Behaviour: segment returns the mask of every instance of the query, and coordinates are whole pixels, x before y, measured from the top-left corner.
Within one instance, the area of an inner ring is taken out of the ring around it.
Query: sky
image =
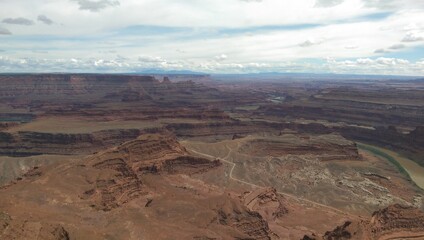
[[[168,71],[185,70],[208,73],[306,72],[311,73],[374,74],[424,76],[424,0],[191,0],[0,0],[0,72],[141,72],[152,69]]]

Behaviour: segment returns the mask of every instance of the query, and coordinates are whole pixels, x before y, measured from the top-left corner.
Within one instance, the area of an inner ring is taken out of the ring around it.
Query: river
[[[358,147],[363,150],[369,151],[373,154],[383,158],[391,162],[395,165],[400,165],[408,174],[412,180],[418,186],[422,189],[424,189],[424,167],[409,159],[402,156],[395,152],[385,149],[366,144],[358,143]],[[393,161],[397,161],[397,164],[394,162]]]

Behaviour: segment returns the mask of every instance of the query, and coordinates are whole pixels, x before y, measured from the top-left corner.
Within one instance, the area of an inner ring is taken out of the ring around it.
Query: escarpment
[[[94,202],[93,207],[104,210],[110,210],[128,202],[142,195],[146,195],[148,190],[144,188],[141,178],[142,174],[157,173],[173,174],[177,173],[190,174],[201,172],[220,165],[219,161],[212,162],[206,159],[190,156],[188,152],[182,147],[169,132],[164,134],[142,134],[137,139],[126,142],[116,148],[95,154],[94,156],[85,161],[87,166],[100,170],[99,175],[92,183],[93,188],[88,190],[83,193],[83,198],[93,199]]]
[[[0,76],[1,87],[0,88],[0,97],[13,97],[27,95],[56,95],[60,94],[67,95],[79,95],[102,91],[109,91],[109,89],[124,88],[129,84],[136,88],[140,88],[144,85],[146,89],[160,82],[149,76],[139,76],[117,75],[72,74],[23,74],[21,75],[4,75]]]
[[[337,134],[309,135],[297,135],[287,134],[271,138],[271,137],[252,140],[244,144],[240,149],[241,152],[246,152],[254,156],[260,156],[267,155],[276,157],[280,156],[295,155],[313,155],[322,161],[328,161],[340,159],[351,160],[360,160],[360,158],[356,144],[348,140]]]
[[[348,239],[362,240],[364,239],[371,240],[376,239],[376,240],[399,239],[420,239],[424,237],[424,212],[418,209],[411,207],[407,207],[397,204],[396,204],[377,211],[373,213],[371,218],[366,220],[347,221],[331,231],[327,231],[320,239],[328,240],[341,239],[341,240]],[[317,237],[305,236],[311,239],[318,239]]]
[[[0,132],[0,155],[13,156],[28,156],[42,154],[66,154],[64,155],[91,153],[135,138],[143,132],[138,129],[112,129],[89,133],[47,133],[23,131],[14,133]]]

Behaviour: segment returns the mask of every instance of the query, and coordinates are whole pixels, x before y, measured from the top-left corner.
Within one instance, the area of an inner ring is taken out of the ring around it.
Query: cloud
[[[54,23],[51,19],[44,15],[39,15],[37,19],[39,21],[44,23],[45,24],[50,25]]]
[[[12,34],[8,29],[0,27],[0,35],[11,35]]]
[[[239,0],[243,2],[251,3],[258,2],[256,3],[263,2],[263,0],[262,0]]]
[[[402,40],[402,42],[412,42],[423,41],[424,39],[424,34],[419,32],[413,31],[409,32],[408,32]]]
[[[303,47],[307,47],[311,46],[315,44],[312,40],[307,40],[304,42],[299,44],[299,46]]]
[[[359,58],[361,59],[357,59],[356,62],[358,65],[365,65],[372,64],[374,61],[372,59],[366,58]]]
[[[304,47],[309,47],[315,45],[321,44],[322,42],[322,40],[309,39],[299,44],[299,46]]]
[[[7,18],[3,19],[3,21],[1,22],[8,24],[23,25],[30,26],[28,25],[32,25],[35,23],[31,20],[26,18],[18,17],[20,18]]]
[[[324,7],[338,3],[339,1],[318,1],[314,0],[296,1],[266,0],[259,1],[253,0],[142,0],[64,0],[58,1],[46,0],[34,1],[1,0],[0,26],[7,28],[13,32],[13,37],[6,37],[10,32],[4,29],[0,31],[0,49],[7,49],[1,55],[16,59],[17,66],[21,66],[20,60],[27,61],[27,69],[45,69],[54,70],[59,68],[80,69],[84,71],[101,68],[115,70],[108,66],[118,65],[116,71],[129,71],[134,68],[152,67],[157,68],[183,67],[190,70],[215,72],[254,71],[299,71],[318,72],[326,70],[318,63],[328,56],[337,61],[372,58],[381,56],[400,57],[413,61],[423,56],[424,52],[421,42],[409,43],[401,42],[404,37],[406,41],[419,40],[424,32],[424,24],[422,20],[424,13],[424,1],[411,0],[379,1],[368,0],[368,6],[364,4],[365,0],[346,0],[334,7]],[[36,23],[31,27],[12,26],[1,23],[3,18],[20,16],[30,18]],[[362,65],[355,61],[355,67],[349,70],[352,64],[340,65],[334,69],[327,67],[328,71],[357,73],[366,72],[366,64]],[[56,22],[49,27],[44,22],[37,19],[39,13]],[[392,52],[388,55],[373,53],[379,48]],[[405,49],[392,49],[393,44],[406,44]],[[385,1],[397,7],[385,10]],[[223,53],[229,57],[225,60],[219,56]],[[404,67],[413,73],[419,70]],[[42,54],[37,51],[46,51],[50,54]],[[76,63],[65,59],[77,59]],[[373,66],[379,65],[374,59]],[[117,54],[124,58],[116,58]],[[110,53],[111,49],[117,52]]]
[[[346,44],[345,49],[356,49],[359,47],[356,45],[347,45]]]
[[[406,47],[404,44],[395,44],[391,46],[388,48],[394,50],[402,49]]]
[[[39,54],[45,54],[50,53],[48,51],[40,50],[34,50],[31,52]]]
[[[162,63],[167,62],[166,60],[161,57],[145,56],[140,56],[138,59],[138,61],[146,63]]]
[[[393,66],[396,65],[404,65],[409,64],[409,61],[404,59],[390,58],[386,58],[382,57],[375,60],[375,61],[377,64]]]
[[[366,8],[367,7],[383,9],[388,9],[395,8],[396,6],[396,2],[393,0],[362,0]]]
[[[424,67],[424,61],[411,62],[405,59],[397,58],[390,58],[380,57],[375,59],[367,58],[362,58],[354,60],[350,60],[338,61],[334,60],[330,61],[327,61],[327,64],[324,64],[323,68],[335,73],[345,73],[354,72],[357,74],[371,74],[394,75],[410,75],[424,76],[424,69],[421,68]]]
[[[72,0],[78,3],[81,10],[87,10],[93,12],[98,12],[108,7],[115,7],[120,5],[120,2],[116,0]]]
[[[227,59],[229,57],[227,55],[223,54],[222,54],[218,56],[215,56],[215,59],[218,61],[223,61]]]
[[[315,5],[315,7],[333,7],[339,5],[345,1],[343,0],[316,0]]]
[[[113,58],[67,58],[55,59],[33,58],[13,58],[0,56],[0,72],[38,72],[55,71],[78,72],[139,72],[146,69],[169,70],[185,70],[189,69],[195,71],[213,73],[221,73],[219,72],[234,73],[271,72],[308,72],[312,71],[318,73],[344,73],[367,74],[398,75],[416,75],[424,76],[424,60],[413,62],[399,58],[387,58],[383,57],[375,58],[361,58],[350,60],[345,60],[339,61],[329,57],[326,61],[311,63],[307,63],[303,61],[290,61],[262,63],[260,62],[226,62],[224,63],[213,60],[209,61],[200,61],[195,63],[188,61],[168,61],[158,57],[145,56],[140,59],[122,58],[117,57]]]
[[[386,51],[385,49],[381,48],[379,49],[377,49],[373,52],[376,53],[388,53],[391,51]]]

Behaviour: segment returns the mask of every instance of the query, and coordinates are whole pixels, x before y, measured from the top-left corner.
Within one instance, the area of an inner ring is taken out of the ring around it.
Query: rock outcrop
[[[144,134],[132,141],[126,142],[119,146],[110,150],[96,154],[91,158],[86,160],[86,167],[91,167],[100,170],[100,175],[92,182],[93,188],[88,190],[83,193],[83,198],[89,198],[94,200],[93,207],[107,211],[120,206],[146,193],[146,189],[143,189],[143,184],[140,178],[142,174],[152,173],[159,174],[161,173],[172,174],[180,173],[185,174],[190,174],[202,172],[221,165],[219,161],[211,161],[202,158],[192,157],[176,140],[169,132],[164,134]]]
[[[310,239],[339,240],[345,240],[349,239],[360,240],[369,240],[376,239],[380,240],[393,239],[420,239],[424,237],[424,212],[418,209],[411,207],[407,207],[397,204],[396,204],[374,212],[370,220],[348,221],[337,227],[334,230],[326,232],[321,238],[314,236],[304,236]]]
[[[287,214],[288,214],[289,210],[287,206],[288,204],[285,198],[277,193],[275,188],[266,188],[264,189],[259,189],[245,194],[242,199],[244,203],[251,211],[255,211],[260,213],[266,220],[274,220],[282,217]]]
[[[424,237],[424,213],[421,211],[412,207],[407,207],[397,204],[396,204],[375,212],[374,212],[370,221],[370,226],[372,237],[380,239],[387,239],[397,237],[399,238],[404,237],[410,237],[417,236]]]
[[[358,148],[354,142],[348,140],[337,134],[313,135],[300,135],[302,134],[295,135],[289,134],[287,135],[283,135],[277,138],[266,138],[250,141],[243,145],[240,150],[254,156],[262,156],[267,155],[276,157],[280,156],[293,155],[299,156],[304,155],[311,155],[322,161],[341,160],[360,160],[360,156],[358,152]]]
[[[0,212],[0,238],[10,240],[30,239],[39,240],[70,240],[71,238],[69,234],[63,226],[59,224],[55,224],[44,222],[35,221],[27,220],[16,220],[12,218],[8,215],[4,213]]]
[[[227,226],[232,227],[245,234],[246,234],[246,239],[250,239],[271,240],[272,233],[268,226],[268,224],[262,217],[258,212],[247,210],[243,207],[238,205],[234,203],[232,205],[231,203],[226,205],[218,210],[218,222],[223,225]]]

